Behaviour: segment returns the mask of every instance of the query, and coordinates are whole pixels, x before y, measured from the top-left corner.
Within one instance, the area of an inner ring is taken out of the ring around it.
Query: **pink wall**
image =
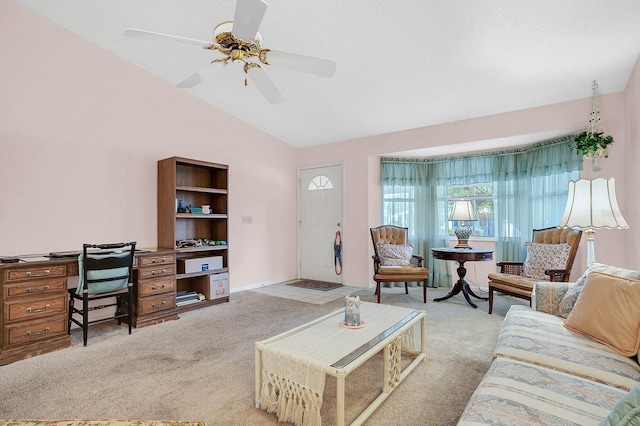
[[[638,184],[640,180],[638,165],[640,161],[640,59],[639,57],[625,91],[625,102],[627,130],[626,134],[627,146],[627,152],[625,157],[626,175],[625,209],[623,212],[630,228],[627,232],[633,236],[627,239],[626,250],[626,262],[628,267],[634,269],[640,269],[640,200]]]
[[[2,200],[0,207],[0,256],[78,249],[83,242],[137,240],[140,247],[156,246],[156,191],[157,161],[165,157],[180,156],[227,164],[230,168],[229,189],[230,281],[233,288],[281,281],[296,276],[296,158],[294,149],[101,49],[10,1],[0,1],[0,51],[4,52],[0,65],[0,176]],[[253,224],[241,225],[241,216],[253,216]]]

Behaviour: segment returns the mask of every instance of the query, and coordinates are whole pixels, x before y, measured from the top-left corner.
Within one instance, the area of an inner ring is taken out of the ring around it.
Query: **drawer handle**
[[[152,271],[152,275],[156,275],[165,274],[166,272],[166,270],[164,269],[159,272],[155,271],[156,270]]]
[[[50,327],[46,326],[44,330],[38,332],[32,333],[31,331],[27,331],[27,336],[31,336],[33,335],[37,336],[48,332],[50,331]]]
[[[160,288],[160,289],[165,288],[165,284],[163,284],[159,287],[153,286],[151,288],[152,290],[156,290]]]
[[[156,305],[157,304],[152,304],[152,308],[161,307],[165,305],[166,303],[166,301],[162,301],[160,304]]]
[[[36,313],[44,311],[49,309],[50,308],[50,304],[47,304],[43,307],[45,308],[37,309],[33,309],[30,307],[27,308],[27,312],[32,313]]]
[[[27,276],[30,277],[41,277],[46,276],[50,274],[50,270],[48,269],[46,269],[43,274],[34,274],[30,271],[27,272]]]
[[[42,289],[33,289],[29,287],[26,291],[29,293],[36,293],[43,292],[49,290],[49,285],[44,285]]]
[[[152,261],[152,263],[164,263],[165,261],[165,259],[163,258],[154,258]]]

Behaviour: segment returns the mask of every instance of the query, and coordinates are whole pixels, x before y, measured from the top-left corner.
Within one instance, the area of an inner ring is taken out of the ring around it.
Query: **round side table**
[[[465,279],[466,271],[464,264],[468,261],[488,261],[492,260],[492,256],[493,250],[470,248],[431,248],[434,258],[444,260],[452,260],[457,261],[459,265],[457,271],[459,278],[450,292],[444,297],[433,299],[437,302],[446,300],[462,292],[467,302],[476,309],[477,305],[471,300],[470,295],[481,300],[488,300],[488,297],[482,297],[477,295],[470,289],[469,285]]]

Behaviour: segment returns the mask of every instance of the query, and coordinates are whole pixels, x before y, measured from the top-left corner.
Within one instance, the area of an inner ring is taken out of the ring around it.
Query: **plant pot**
[[[590,152],[585,155],[585,157],[593,159],[592,160],[592,169],[594,172],[599,171],[602,169],[599,165],[599,161],[597,161],[601,158],[607,158],[608,156],[608,152],[606,148],[599,147],[596,151]]]

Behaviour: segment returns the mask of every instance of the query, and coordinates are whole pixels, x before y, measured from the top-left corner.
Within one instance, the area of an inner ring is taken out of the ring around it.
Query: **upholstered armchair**
[[[536,282],[542,281],[559,282],[568,282],[571,270],[582,235],[582,231],[571,229],[552,228],[533,230],[532,241],[526,243],[527,249],[527,259],[523,262],[498,262],[497,267],[501,268],[499,273],[488,274],[489,284],[489,314],[492,313],[494,291],[527,300],[531,303],[531,299],[533,288]]]
[[[413,254],[413,247],[407,243],[408,228],[389,225],[384,225],[374,228],[370,228],[371,236],[374,249],[374,279],[376,286],[377,303],[380,303],[381,283],[388,282],[405,282],[405,293],[408,294],[408,282],[423,282],[423,300],[426,304],[426,291],[428,279],[428,269],[423,266],[423,256]]]

